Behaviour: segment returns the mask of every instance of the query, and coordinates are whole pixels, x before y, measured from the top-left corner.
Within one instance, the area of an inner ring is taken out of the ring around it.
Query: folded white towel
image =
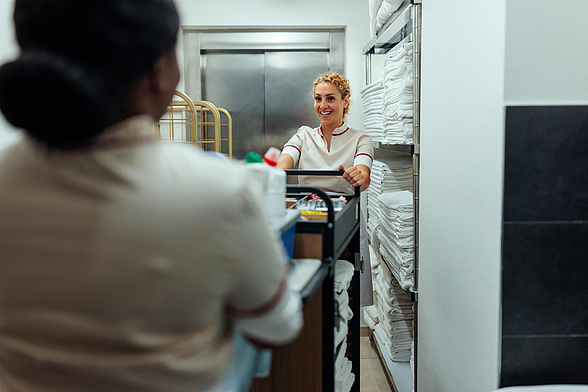
[[[339,329],[335,328],[334,333],[334,343],[336,348],[341,342],[346,341],[347,336],[348,332],[348,327],[347,322],[345,322],[341,320],[339,320]]]
[[[410,350],[411,342],[405,345],[393,344],[386,338],[384,330],[380,324],[378,324],[375,329],[375,332],[380,340],[384,345],[384,353],[388,355],[391,360],[398,362],[408,362],[410,359]]]
[[[338,260],[335,265],[334,277],[334,281],[335,291],[340,292],[348,289],[352,279],[355,271],[355,267],[349,261],[343,260]]]
[[[340,350],[337,354],[335,361],[335,369],[342,369],[343,367],[343,359],[347,357],[345,357],[347,350],[347,341],[344,341],[341,346]],[[337,349],[337,347],[334,348]]]
[[[348,392],[350,391],[355,379],[355,374],[351,373],[352,367],[351,360],[350,362],[346,357],[343,361],[343,366],[339,369],[335,369],[335,392]]]
[[[411,207],[409,208],[412,209],[413,200],[413,196],[412,192],[408,191],[404,191],[398,192],[384,194],[379,196],[379,200],[389,209],[403,210],[410,211],[407,207]]]
[[[349,306],[349,297],[347,291],[343,291],[343,292],[339,294],[335,293],[335,299],[338,304],[338,309],[340,317],[345,321],[349,321],[353,316],[352,310]]]
[[[376,31],[380,30],[398,9],[402,4],[404,0],[384,0],[377,14],[376,21]]]
[[[377,16],[383,0],[369,0],[369,4],[370,26],[370,31],[371,37],[375,37],[377,32],[376,26],[377,22]]]
[[[369,327],[369,328],[373,330],[378,322],[377,320],[373,318],[369,312],[368,313],[365,306],[363,309],[364,319]]]
[[[365,311],[369,316],[371,318],[376,322],[378,322],[379,321],[377,309],[375,305],[373,305],[371,306],[365,307],[363,308]]]

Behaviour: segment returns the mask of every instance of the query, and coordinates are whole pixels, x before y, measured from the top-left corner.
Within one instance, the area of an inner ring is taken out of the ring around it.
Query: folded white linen
[[[340,317],[345,321],[349,321],[353,316],[352,310],[349,305],[349,297],[347,291],[343,291],[343,292],[339,294],[335,293],[335,299],[338,304],[338,309]]]
[[[361,95],[364,95],[374,91],[376,91],[380,89],[383,89],[383,87],[381,79],[379,79],[372,83],[366,85],[360,92]]]
[[[349,392],[355,380],[355,375],[351,372],[352,368],[351,360],[350,362],[349,359],[345,358],[342,366],[340,370],[335,369],[335,392]]]
[[[383,258],[387,260],[390,267],[391,271],[403,289],[412,289],[414,281],[413,276],[413,267],[414,259],[413,255],[408,252],[403,252],[394,247],[387,247],[385,241],[381,245],[380,249]]]
[[[384,354],[388,356],[391,360],[398,362],[406,362],[410,360],[410,342],[406,346],[395,344],[397,345],[392,344],[389,339],[385,336],[385,332],[381,324],[377,324],[375,330],[376,335],[384,345]]]
[[[382,308],[381,312],[382,316],[386,318],[384,322],[393,322],[398,321],[404,319],[413,319],[414,316],[412,308],[412,305],[399,305],[392,307],[388,306],[388,302],[382,301],[377,304]],[[396,331],[400,333],[400,330]]]
[[[406,292],[400,288],[396,290],[391,287],[384,279],[389,279],[387,274],[382,271],[388,271],[388,267],[381,268],[382,273],[376,275],[375,282],[378,286],[379,290],[381,290],[381,295],[386,301],[386,306],[385,310],[390,313],[397,312],[394,308],[399,308],[402,310],[408,309],[408,313],[405,314],[412,317],[412,303],[410,298]],[[396,283],[396,280],[393,276],[392,278]]]
[[[393,209],[399,211],[403,211],[412,212],[413,200],[413,196],[412,192],[408,191],[402,191],[400,192],[388,193],[380,195],[378,199],[389,209]]]
[[[346,341],[347,336],[348,332],[348,326],[347,322],[345,322],[339,319],[339,329],[335,328],[334,333],[334,343],[336,348],[341,342]]]
[[[367,307],[364,307],[363,310],[364,319],[369,327],[369,328],[373,330],[378,322],[377,320],[372,317],[371,316],[369,312],[366,311]]]
[[[347,341],[344,341],[341,345],[341,347],[338,352],[335,361],[335,369],[342,369],[343,367],[343,359],[346,358],[347,346]],[[335,347],[335,350],[337,350],[337,347]]]
[[[355,271],[355,267],[349,261],[343,260],[338,260],[335,265],[334,278],[334,286],[336,292],[340,292],[348,289],[352,279]]]
[[[372,269],[377,269],[380,265],[381,263],[379,255],[377,254],[372,245],[370,245],[369,248],[371,264]]]
[[[382,125],[384,121],[383,99],[384,89],[381,79],[364,87],[361,92],[362,101],[364,116],[364,130],[376,141],[383,141],[384,139],[383,129]]]
[[[366,307],[362,308],[365,309],[366,313],[375,321],[378,322],[379,320],[379,319],[376,306],[374,305]]]
[[[379,30],[398,9],[402,4],[404,0],[384,0],[381,5],[377,13],[376,24],[376,28]]]
[[[383,101],[383,108],[384,118],[382,123],[384,138],[387,143],[396,144],[401,144],[412,143],[413,133],[413,125],[412,121],[413,113],[413,88],[412,65],[412,42],[408,42],[398,46],[388,53],[383,61],[384,71],[382,82],[384,86]]]
[[[376,26],[377,22],[377,16],[383,0],[369,0],[369,4],[370,26],[370,31],[371,37],[375,37],[377,32]]]

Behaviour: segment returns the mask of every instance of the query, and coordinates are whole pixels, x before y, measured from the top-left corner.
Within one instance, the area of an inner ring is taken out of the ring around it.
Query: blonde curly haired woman
[[[283,169],[291,169],[297,165],[301,170],[345,170],[343,177],[323,177],[299,176],[299,184],[315,186],[328,191],[350,194],[357,185],[363,191],[369,187],[371,166],[373,162],[373,147],[371,138],[364,132],[350,128],[345,121],[345,117],[349,110],[351,92],[348,79],[332,71],[321,75],[315,80],[313,92],[315,110],[321,125],[317,128],[302,126],[292,138],[287,142],[279,159],[277,166]],[[373,306],[371,271],[365,224],[360,226],[360,248],[366,267],[360,276],[360,306]]]
[[[315,80],[313,89],[314,107],[316,114],[320,121],[320,126],[316,128],[302,126],[297,132],[285,145],[281,156],[278,161],[278,167],[285,169],[293,169],[296,165],[303,170],[345,170],[344,175],[340,178],[300,176],[300,184],[320,187],[328,191],[346,193],[353,193],[352,187],[360,186],[362,191],[368,188],[370,181],[370,173],[373,160],[373,148],[371,138],[364,132],[350,128],[344,119],[349,110],[351,92],[348,80],[343,76],[333,72],[328,72],[321,75]]]

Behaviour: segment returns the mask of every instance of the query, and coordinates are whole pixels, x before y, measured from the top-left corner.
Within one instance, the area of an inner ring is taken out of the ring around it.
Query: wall
[[[363,116],[359,92],[365,85],[364,57],[360,53],[369,40],[369,14],[367,1],[349,0],[338,0],[335,5],[308,0],[291,1],[287,0],[246,0],[220,0],[208,2],[196,2],[192,0],[176,0],[184,26],[281,26],[346,27],[346,76],[350,79],[352,92],[352,103],[348,120],[351,127],[363,129]]]
[[[12,20],[13,2],[8,0],[0,0],[0,64],[1,64],[15,57],[17,51],[17,47],[14,41],[13,25]],[[0,150],[16,140],[20,134],[18,133],[7,123],[2,115],[0,115]]]
[[[487,392],[498,387],[501,221],[502,209],[504,121],[503,97],[504,87],[505,0],[486,2],[463,0],[446,1],[427,1],[423,6],[421,154],[419,323],[418,338],[418,392]]]
[[[506,24],[506,59],[505,80],[506,120],[502,308],[502,347],[501,386],[537,384],[588,384],[588,374],[584,365],[588,362],[588,309],[585,302],[588,297],[588,249],[585,239],[588,234],[588,161],[586,153],[588,142],[588,60],[585,40],[588,34],[585,17],[588,13],[588,3],[584,0],[571,0],[555,3],[543,0],[508,0]]]
[[[586,42],[588,35],[588,26],[586,19],[588,4],[585,0],[567,0],[563,2],[555,2],[547,0],[507,0],[506,75],[505,100],[507,105],[535,104],[584,105],[588,104],[588,73],[586,69],[588,62],[588,52]]]

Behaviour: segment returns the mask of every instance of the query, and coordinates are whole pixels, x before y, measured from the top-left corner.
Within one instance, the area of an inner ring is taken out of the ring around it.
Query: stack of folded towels
[[[369,308],[374,308],[377,315],[376,317],[378,321],[373,328],[385,346],[386,353],[393,361],[402,362],[406,362],[410,361],[412,353],[413,320],[414,318],[413,306],[409,296],[400,286],[396,279],[393,277],[385,263],[377,262],[378,266],[372,270],[374,285],[374,301],[375,305],[366,309],[364,313],[368,315],[367,322],[374,321],[374,319],[370,314],[374,311]],[[381,260],[378,252],[371,248],[370,253],[376,260]]]
[[[412,67],[413,57],[413,42],[408,42],[396,47],[387,54],[383,62],[384,70],[383,82],[384,88],[383,104],[384,118],[383,122],[384,134],[384,141],[389,144],[409,144],[413,143],[413,71]]]
[[[337,355],[335,362],[335,392],[349,392],[355,380],[355,376],[352,372],[352,362],[345,356],[347,349],[348,321],[354,316],[349,304],[348,290],[355,271],[353,264],[344,260],[338,260],[335,266],[334,280],[335,300],[338,304],[339,317],[337,323],[334,333],[335,351]],[[340,345],[339,352],[336,351]]]
[[[384,142],[383,131],[382,124],[383,126],[383,99],[384,87],[381,80],[380,80],[368,85],[362,89],[360,93],[362,98],[364,117],[364,131],[371,137],[373,141]]]
[[[370,329],[374,330],[376,326],[379,322],[379,316],[377,308],[377,295],[375,286],[373,286],[373,290],[374,306],[369,306],[363,307],[363,313],[364,319],[367,323]],[[371,243],[369,246],[371,269],[372,281],[375,282],[376,277],[379,272],[378,268],[380,265],[380,257],[377,257],[375,249],[379,248],[379,243],[374,243],[380,240],[376,237],[372,237]]]
[[[402,191],[412,189],[413,173],[412,165],[398,164],[391,162],[389,166],[386,160],[374,160],[371,171],[371,175],[370,186],[367,190],[367,211],[368,209],[367,228],[368,233],[371,237],[380,225],[380,220],[385,218],[383,217],[380,209],[379,196],[385,193]]]
[[[403,289],[412,289],[414,285],[414,223],[413,194],[409,191],[399,191],[401,192],[385,193],[378,197],[380,209],[380,217],[378,231],[379,239],[381,243],[379,251],[390,267],[393,274],[400,284]]]
[[[371,36],[374,37],[377,33],[386,23],[402,4],[404,0],[368,0],[369,4],[370,22]]]

